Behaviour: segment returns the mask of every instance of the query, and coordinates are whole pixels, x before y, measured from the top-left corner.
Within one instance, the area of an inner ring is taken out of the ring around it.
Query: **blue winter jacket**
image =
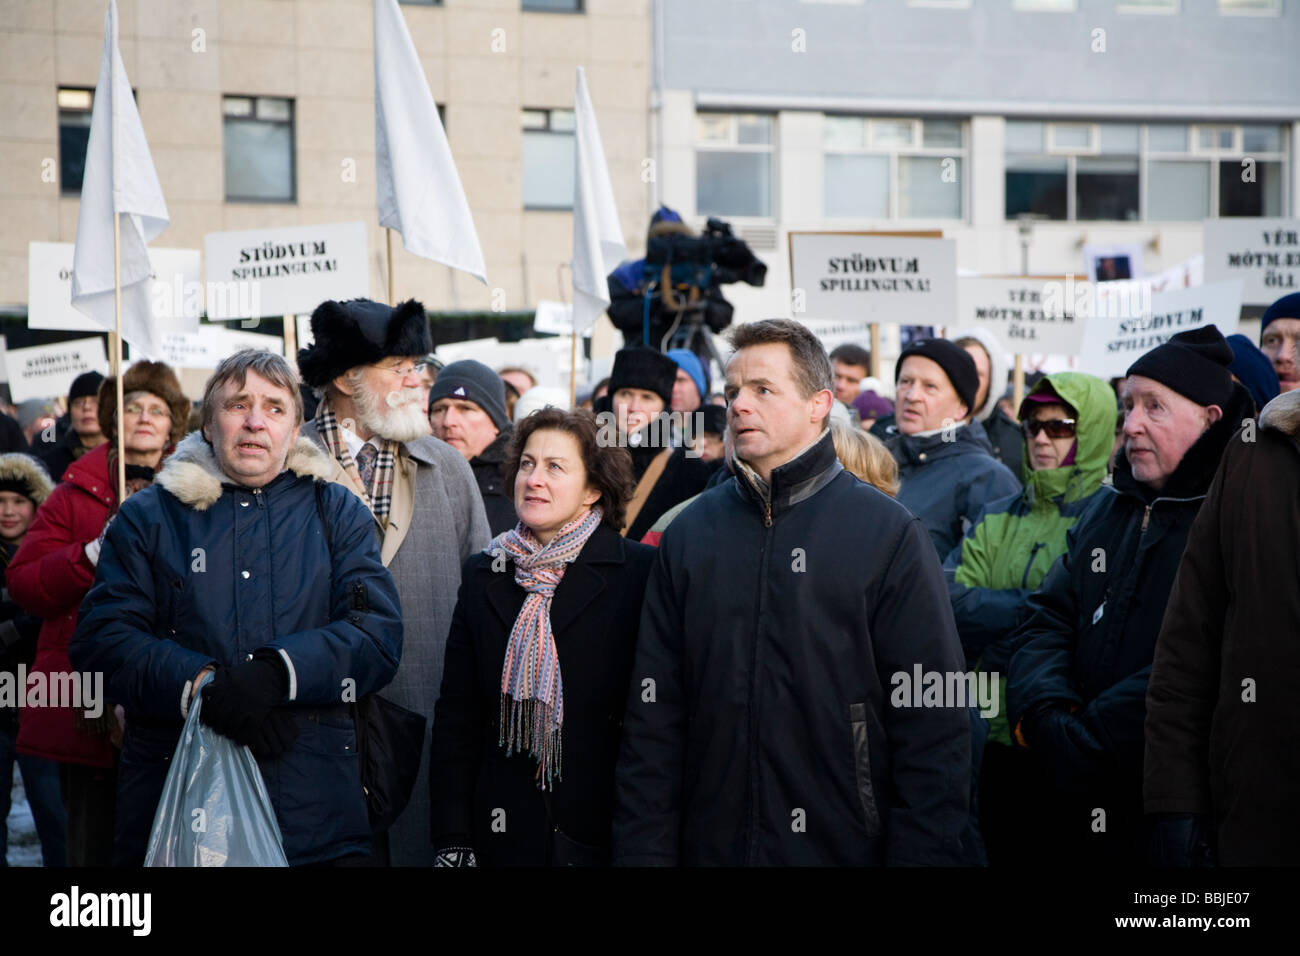
[[[219,470],[211,448],[197,431],[180,443],[152,486],[128,498],[110,526],[102,547],[95,584],[85,597],[69,650],[74,669],[105,672],[109,697],[125,706],[127,727],[119,772],[114,864],[139,865],[143,859],[151,823],[181,728],[192,679],[207,665],[233,666],[261,648],[277,651],[290,677],[284,706],[298,716],[299,737],[289,753],[259,762],[291,866],[324,861],[369,850],[371,835],[348,701],[385,687],[396,672],[403,645],[398,593],[383,564],[369,511],[349,490],[327,482],[329,461],[312,442],[301,438],[290,451],[285,471],[259,490],[231,484]],[[321,517],[331,525],[325,537]]]
[[[994,458],[986,433],[978,421],[973,421],[950,430],[923,436],[902,434],[891,425],[887,445],[899,465],[900,489],[896,499],[922,520],[942,562],[962,538],[987,504],[1000,498],[1020,493],[1022,485],[1006,466]]]

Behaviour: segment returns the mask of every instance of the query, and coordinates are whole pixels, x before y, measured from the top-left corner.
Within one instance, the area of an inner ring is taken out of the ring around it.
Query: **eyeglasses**
[[[136,403],[130,403],[125,408],[126,414],[138,417],[146,415],[151,418],[164,419],[171,419],[171,414],[169,410],[160,406],[151,406],[147,408]]]
[[[1070,419],[1036,420],[1030,419],[1021,423],[1022,430],[1026,437],[1031,440],[1037,436],[1040,431],[1046,431],[1048,437],[1052,439],[1070,438],[1076,436],[1076,420]]]
[[[412,366],[406,368],[394,367],[379,365],[369,365],[369,367],[396,374],[399,378],[404,378],[412,374],[420,375],[429,367],[427,362],[422,361],[414,363]]]

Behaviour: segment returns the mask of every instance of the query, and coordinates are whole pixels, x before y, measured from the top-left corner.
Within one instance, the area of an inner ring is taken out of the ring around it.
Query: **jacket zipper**
[[[747,705],[749,718],[748,765],[748,822],[746,830],[746,861],[748,865],[755,865],[758,779],[758,760],[756,691],[761,623],[764,619],[766,573],[768,558],[770,530],[764,533],[760,551],[758,589],[758,605],[752,637],[749,689]],[[765,505],[765,527],[771,529],[771,507],[769,498]]]
[[[1040,542],[1035,544],[1028,559],[1022,579],[1021,588],[1023,589],[1027,587],[1027,580],[1034,563],[1037,552],[1045,545]]]

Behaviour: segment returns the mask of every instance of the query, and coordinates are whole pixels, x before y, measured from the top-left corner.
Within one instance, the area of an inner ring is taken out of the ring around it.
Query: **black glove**
[[[292,711],[284,708],[277,708],[272,710],[267,718],[257,730],[255,738],[248,745],[253,754],[260,758],[273,758],[291,750],[299,734],[297,721]]]
[[[1208,868],[1216,865],[1211,839],[1214,824],[1208,815],[1198,814],[1155,814],[1151,818],[1149,861],[1152,866],[1170,868]]]
[[[276,705],[282,703],[287,695],[288,678],[282,662],[272,657],[257,657],[229,668],[218,668],[212,679],[203,689],[200,721],[242,746],[274,748],[287,737],[297,737],[290,714],[277,714],[275,729],[268,726]],[[291,734],[284,729],[287,717]]]
[[[1023,733],[1031,751],[1057,788],[1069,792],[1080,792],[1094,782],[1088,757],[1102,750],[1101,744],[1085,726],[1063,704],[1053,703],[1034,711],[1023,719]]]

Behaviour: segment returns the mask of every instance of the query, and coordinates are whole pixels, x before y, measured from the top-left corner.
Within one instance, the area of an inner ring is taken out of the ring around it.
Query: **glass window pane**
[[[224,166],[227,199],[248,199],[292,201],[294,197],[293,144],[293,126],[286,124],[274,124],[227,118],[224,129]]]
[[[1063,12],[1073,11],[1075,7],[1075,0],[1013,0],[1013,8],[1017,10],[1032,11]]]
[[[1090,125],[1078,124],[1059,124],[1052,124],[1052,133],[1051,142],[1055,149],[1086,149],[1092,145],[1092,131]]]
[[[87,147],[90,129],[90,112],[60,112],[59,123],[60,174],[60,190],[63,195],[79,195],[82,188]]]
[[[1178,0],[1121,0],[1116,9],[1122,12],[1143,13],[1178,13]]]
[[[728,144],[732,143],[731,136],[733,116],[725,114],[716,114],[702,113],[696,115],[696,130],[697,142],[702,142]]]
[[[58,89],[57,102],[59,109],[76,110],[91,110],[93,106],[93,91],[84,89],[65,89]]]
[[[571,208],[573,204],[573,193],[575,169],[575,139],[573,135],[545,132],[525,132],[523,138],[523,172],[522,179],[523,201],[526,208]]]
[[[225,97],[223,101],[223,112],[226,117],[253,117],[253,99],[249,97]]]
[[[737,143],[744,145],[764,145],[772,143],[772,117],[765,115],[754,115],[741,115],[737,117]]]
[[[913,132],[914,124],[907,120],[872,120],[872,142],[874,147],[909,146],[913,145]]]
[[[559,131],[574,131],[576,128],[576,117],[574,111],[570,110],[556,109],[550,111],[550,128]]]
[[[1139,124],[1103,123],[1099,125],[1100,151],[1105,154],[1113,154],[1136,155],[1139,150]]]
[[[1005,148],[1007,153],[1035,153],[1044,150],[1044,124],[1040,122],[1028,121],[1006,121]]]
[[[771,215],[771,154],[766,152],[738,152],[707,150],[697,152],[697,212],[706,215],[725,215],[767,217]]]
[[[942,157],[900,157],[898,162],[899,172],[899,218],[960,219],[962,212],[961,160],[953,157],[951,162]]]
[[[826,115],[824,118],[823,145],[825,149],[849,149],[866,147],[866,120],[861,117]]]
[[[924,120],[922,126],[922,145],[926,147],[947,148],[958,148],[962,147],[961,124],[956,120]]]
[[[522,111],[522,125],[525,130],[532,129],[546,129],[548,122],[548,113],[544,110],[538,110],[526,109]]]
[[[1147,165],[1147,218],[1151,221],[1201,221],[1208,215],[1210,178],[1210,164],[1206,162],[1150,161]]]
[[[825,208],[827,217],[846,218],[884,218],[888,216],[889,189],[889,162],[886,156],[833,154],[825,156]]]
[[[1219,163],[1220,216],[1282,216],[1281,199],[1282,164],[1275,162],[1257,162],[1247,165],[1237,160],[1226,160]]]
[[[1066,158],[1042,158],[1008,157],[1005,179],[1006,218],[1013,219],[1021,213],[1036,213],[1048,219],[1062,220],[1066,219],[1067,205]]]
[[[1219,0],[1218,4],[1220,13],[1227,14],[1236,14],[1245,13],[1278,15],[1281,10],[1281,0]]]
[[[1246,153],[1257,152],[1280,152],[1282,148],[1281,127],[1266,125],[1262,126],[1243,126],[1243,149]]]
[[[1181,124],[1150,124],[1148,128],[1148,150],[1162,152],[1186,152],[1188,147],[1188,130],[1186,126]]]
[[[1098,159],[1079,157],[1076,169],[1076,218],[1082,220],[1136,221],[1138,217],[1138,159]]]
[[[257,101],[257,117],[264,120],[279,121],[288,121],[291,117],[291,108],[289,100],[282,98],[259,97]]]
[[[582,12],[581,0],[523,0],[521,8],[525,11],[564,12]]]

